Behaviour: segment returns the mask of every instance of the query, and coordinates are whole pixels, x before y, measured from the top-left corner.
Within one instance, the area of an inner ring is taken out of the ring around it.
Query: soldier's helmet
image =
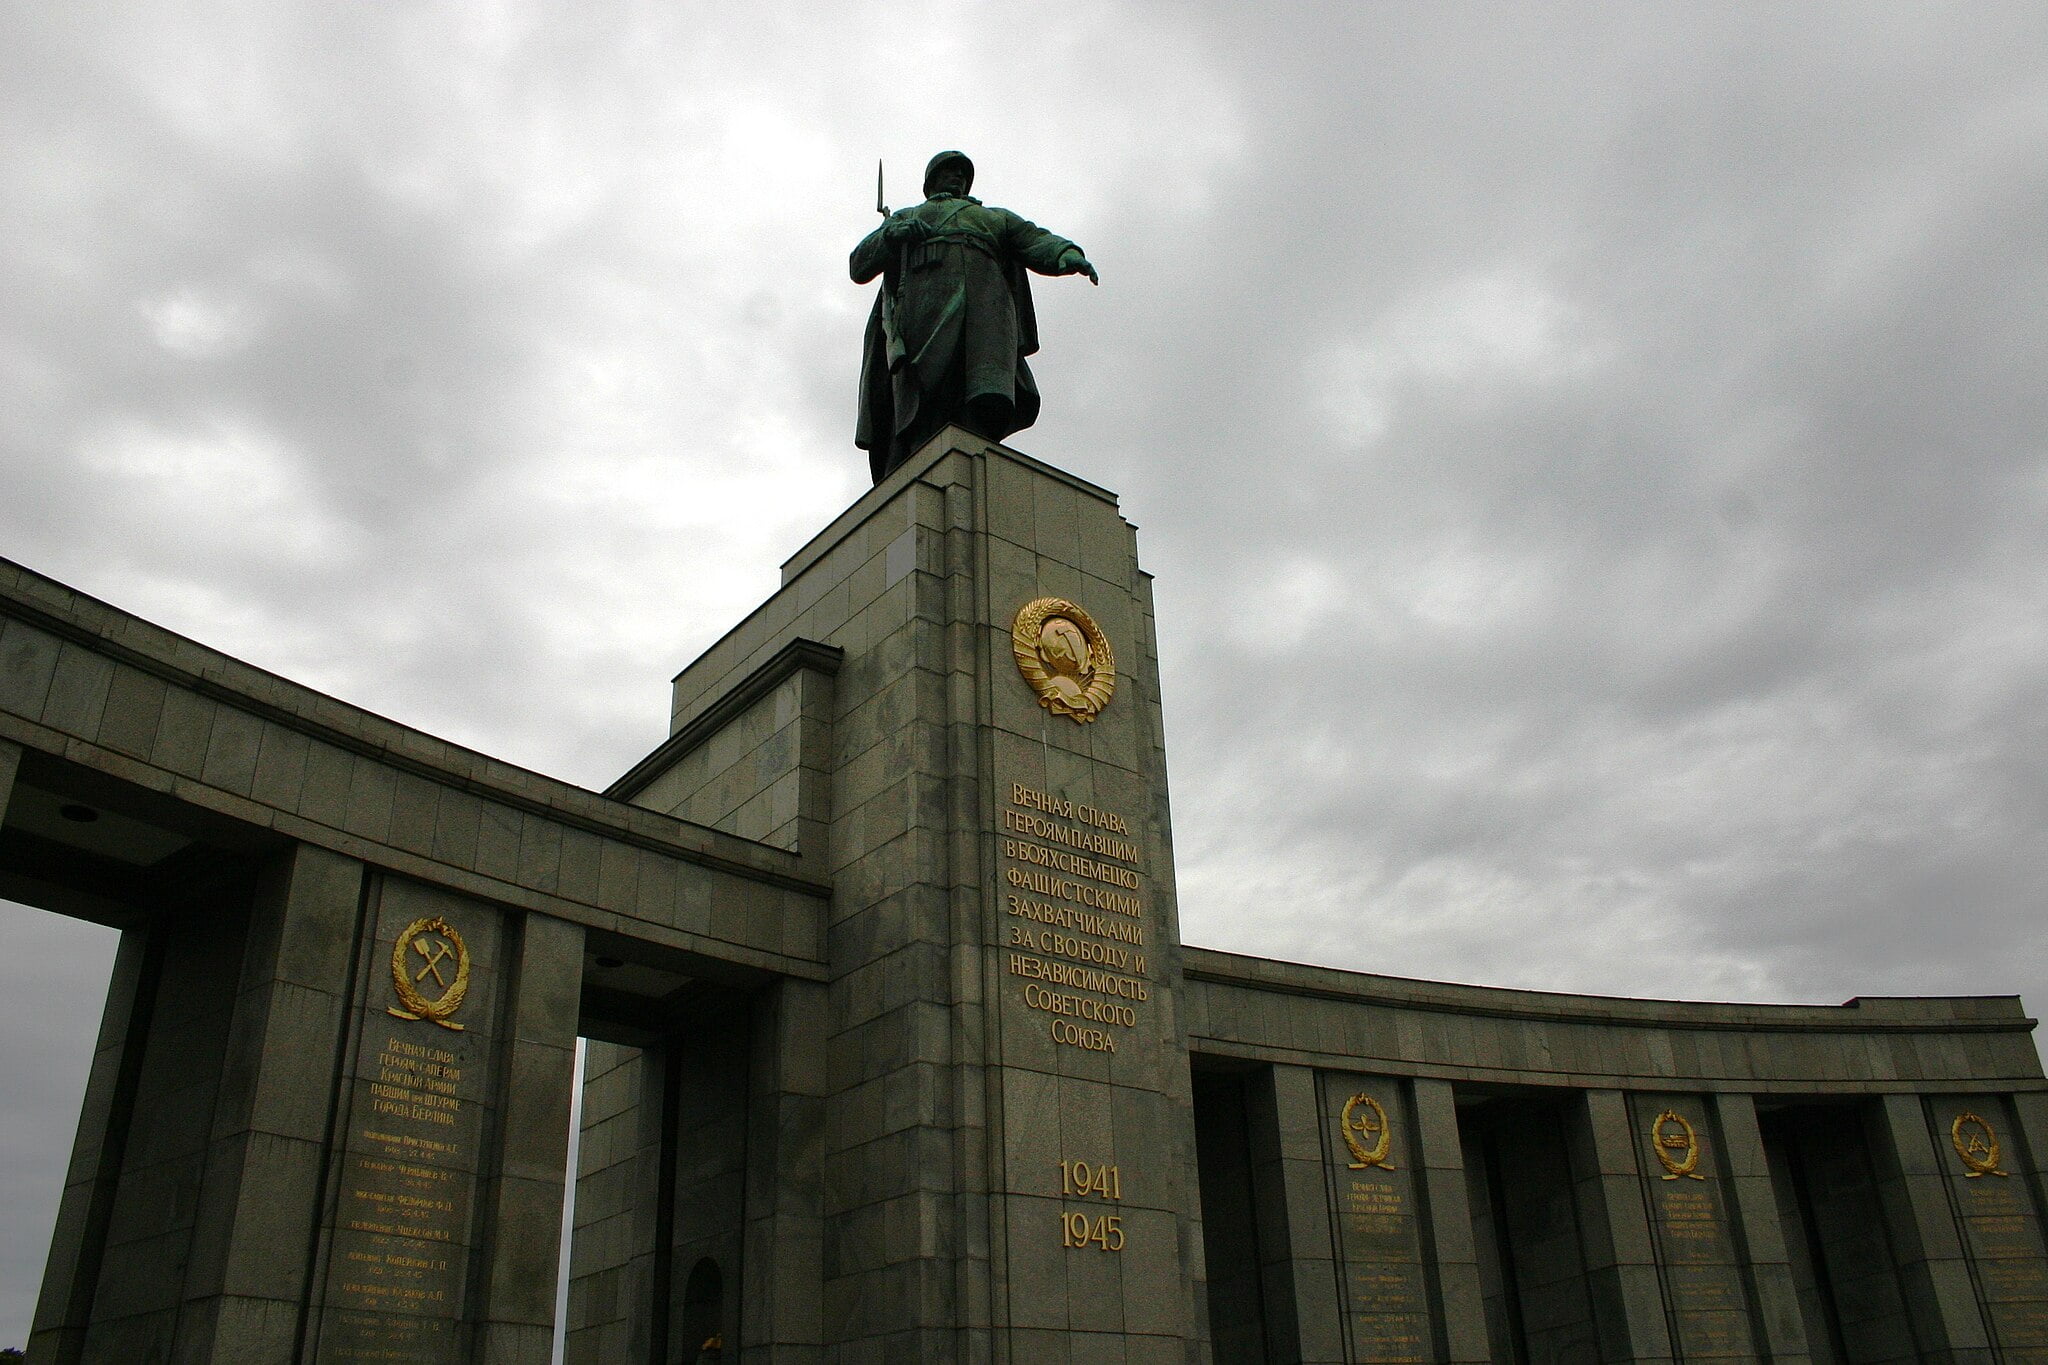
[[[931,193],[933,180],[939,168],[948,163],[956,161],[964,166],[967,179],[966,189],[971,191],[974,175],[974,167],[972,161],[963,153],[956,150],[947,150],[936,154],[928,163],[924,174],[923,191],[927,196]]]

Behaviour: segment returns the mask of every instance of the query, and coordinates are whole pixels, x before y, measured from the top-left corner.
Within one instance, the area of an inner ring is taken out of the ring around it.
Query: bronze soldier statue
[[[1099,285],[1099,274],[1078,246],[1015,215],[968,196],[975,168],[958,150],[934,155],[923,177],[924,202],[890,215],[850,253],[850,274],[856,284],[884,277],[865,337],[856,445],[867,450],[877,484],[950,421],[998,441],[1034,423],[1041,401],[1025,358],[1039,349],[1027,271],[1048,275],[1083,274]]]

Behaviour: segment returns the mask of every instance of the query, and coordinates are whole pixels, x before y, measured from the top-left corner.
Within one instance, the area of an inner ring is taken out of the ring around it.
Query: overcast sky
[[[1193,943],[1395,974],[1614,994],[1835,1002],[1859,993],[2048,993],[2048,574],[2048,9],[2039,5],[861,4],[251,4],[0,9],[0,554],[220,649],[403,722],[596,788],[663,737],[667,678],[775,587],[778,563],[868,485],[851,433],[865,291],[848,283],[844,254],[872,225],[875,158],[904,204],[933,150],[960,146],[978,162],[977,193],[1082,243],[1104,278],[1040,283],[1042,421],[1011,444],[1119,492],[1157,586],[1184,938]],[[0,908],[0,1341],[23,1340],[112,941],[37,911]]]

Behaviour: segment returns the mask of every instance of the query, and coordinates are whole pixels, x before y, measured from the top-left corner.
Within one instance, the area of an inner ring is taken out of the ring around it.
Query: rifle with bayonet
[[[889,371],[894,372],[906,361],[907,353],[894,318],[894,296],[905,265],[903,246],[899,243],[894,248],[892,264],[885,272],[880,302],[880,319],[885,345],[885,355]],[[876,208],[886,224],[892,213],[885,203],[883,160],[878,158]]]

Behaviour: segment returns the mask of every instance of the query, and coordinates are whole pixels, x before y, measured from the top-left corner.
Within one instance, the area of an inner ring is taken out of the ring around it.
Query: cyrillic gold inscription
[[[1050,1023],[1049,1032],[1054,1041],[1084,1050],[1114,1054],[1117,1050],[1114,1038],[1103,1030],[1077,1025],[1056,1017]]]
[[[1122,861],[1135,865],[1140,861],[1138,846],[1130,841],[1097,831],[1081,831],[1043,819],[1028,812],[1007,809],[1003,814],[1003,826],[1005,830]]]
[[[1136,1025],[1135,1012],[1128,1005],[1050,991],[1034,983],[1024,987],[1023,1000],[1029,1007],[1057,1015],[1074,1017],[1094,1022],[1115,1024],[1128,1028]]]
[[[1006,935],[1006,974],[1086,994],[1070,994],[1027,983],[1022,998],[1027,1007],[1054,1015],[1048,1028],[1053,1041],[1087,1051],[1115,1053],[1117,1045],[1112,1032],[1070,1021],[1133,1029],[1137,1011],[1123,1001],[1148,1001],[1146,944],[1140,851],[1124,815],[1052,795],[1020,783],[1010,785],[1011,808],[1003,810],[999,851],[1006,861],[1004,906],[1013,920]]]
[[[1022,839],[1004,838],[1003,851],[1006,856],[1021,862],[1049,866],[1066,873],[1133,890],[1141,885],[1138,872],[1094,860],[1086,856],[1051,848]]]
[[[1041,958],[1022,953],[1011,952],[1008,957],[1010,974],[1142,1002],[1150,998],[1145,983],[1136,979],[1062,962],[1047,962]]]
[[[1096,887],[1092,885],[1023,868],[1011,867],[1005,874],[1009,885],[1027,888],[1040,894],[1075,901],[1083,905],[1137,918],[1143,916],[1142,902],[1136,897]]]
[[[1053,815],[1062,819],[1084,823],[1119,834],[1128,836],[1131,832],[1123,816],[1083,803],[1077,803],[1022,784],[1012,784],[1012,805]]]
[[[1142,925],[1107,918],[1090,912],[1034,900],[1009,893],[1005,898],[1008,914],[1138,946],[1143,946],[1146,941]]]
[[[391,1037],[378,1055],[377,1078],[369,1083],[372,1113],[453,1127],[461,1103],[455,1094],[462,1072],[453,1053]]]
[[[1106,965],[1120,971],[1143,973],[1146,967],[1145,955],[1115,944],[1100,943],[1052,931],[1037,931],[1026,926],[1011,925],[1008,946],[1061,956],[1084,962]]]

